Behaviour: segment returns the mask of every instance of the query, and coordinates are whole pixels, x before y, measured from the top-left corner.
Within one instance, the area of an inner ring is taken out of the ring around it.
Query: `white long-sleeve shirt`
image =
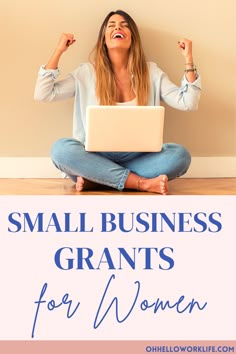
[[[84,63],[62,80],[56,80],[59,74],[59,70],[45,70],[43,65],[40,69],[35,88],[34,98],[39,101],[49,102],[62,100],[74,97],[73,130],[73,137],[84,144],[85,140],[85,131],[86,111],[87,105],[99,105],[95,91],[95,71],[93,65],[89,63]],[[201,91],[201,80],[199,74],[195,82],[188,82],[184,75],[180,87],[176,86],[160,68],[154,62],[148,62],[150,78],[150,91],[148,99],[148,106],[159,105],[162,100],[171,107],[181,110],[188,110],[192,111],[197,110]]]

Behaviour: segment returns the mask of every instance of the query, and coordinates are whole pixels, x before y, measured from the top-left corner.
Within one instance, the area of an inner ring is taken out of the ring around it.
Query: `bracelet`
[[[197,71],[196,67],[192,68],[186,69],[184,71],[185,73],[192,72],[197,72]]]
[[[143,177],[139,176],[137,182],[137,189],[138,191],[142,191],[141,187],[140,189],[140,184],[141,180],[145,179]]]
[[[194,65],[194,63],[185,63],[185,65],[195,66]]]

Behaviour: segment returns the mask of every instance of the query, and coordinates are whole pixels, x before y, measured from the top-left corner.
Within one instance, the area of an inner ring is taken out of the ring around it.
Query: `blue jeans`
[[[55,142],[52,147],[51,154],[52,160],[56,167],[67,175],[76,183],[77,176],[81,176],[91,181],[120,190],[124,189],[124,185],[128,175],[131,172],[143,177],[150,178],[156,177],[162,174],[167,175],[169,180],[179,177],[187,171],[191,161],[191,157],[189,153],[183,146],[172,143],[163,144],[162,152],[150,152],[146,153],[142,152],[87,152],[82,144],[78,140],[67,138],[62,138]]]

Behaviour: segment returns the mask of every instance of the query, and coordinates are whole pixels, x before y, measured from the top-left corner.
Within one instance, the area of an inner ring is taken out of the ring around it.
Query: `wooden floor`
[[[110,188],[105,188],[97,190],[92,190],[80,192],[76,192],[75,185],[68,179],[42,179],[44,178],[36,179],[4,179],[0,179],[0,195],[112,195],[130,195],[153,194],[155,193],[150,193],[127,190],[120,192]],[[205,179],[197,178],[180,178],[169,182],[169,195],[236,195],[236,178],[203,178]]]

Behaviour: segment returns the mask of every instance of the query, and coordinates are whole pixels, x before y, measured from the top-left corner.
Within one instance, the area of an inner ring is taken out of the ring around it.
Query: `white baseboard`
[[[58,170],[56,168],[49,157],[2,157],[0,160],[0,178],[58,178],[62,177],[62,173]]]
[[[222,156],[220,157],[193,157],[191,165],[188,172],[183,176],[189,178],[217,178],[236,177],[236,156]]]
[[[0,157],[0,178],[64,178],[63,174],[55,168],[49,157]],[[193,157],[189,171],[183,176],[186,178],[225,178],[236,177],[236,157]]]
[[[191,165],[188,171],[183,177],[190,178],[229,178],[236,177],[236,157],[229,157],[193,157]]]

